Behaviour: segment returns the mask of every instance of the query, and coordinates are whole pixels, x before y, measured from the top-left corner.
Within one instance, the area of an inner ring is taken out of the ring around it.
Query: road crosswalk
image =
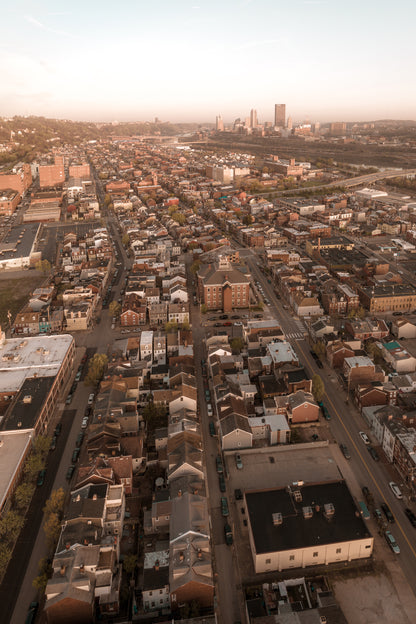
[[[285,333],[286,338],[289,339],[303,339],[304,337],[304,332],[288,332],[290,333]]]

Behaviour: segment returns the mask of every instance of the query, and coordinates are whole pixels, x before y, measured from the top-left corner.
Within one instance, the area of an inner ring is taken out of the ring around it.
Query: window
[[[290,555],[289,559],[290,561],[294,561],[295,557],[294,555]]]
[[[162,588],[161,590],[160,588],[159,593],[162,594],[163,592]]]
[[[313,557],[318,557],[318,552],[314,552],[313,555]]]
[[[149,596],[152,596],[152,591],[149,591]]]
[[[337,555],[338,554],[342,552],[342,549],[341,548],[337,548],[336,551]]]
[[[266,565],[269,564],[271,564],[271,559],[266,559],[265,561]]]

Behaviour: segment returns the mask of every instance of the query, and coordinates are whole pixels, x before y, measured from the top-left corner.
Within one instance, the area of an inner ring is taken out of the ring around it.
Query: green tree
[[[238,352],[238,354],[242,350],[244,345],[243,341],[241,337],[235,337],[231,339],[230,344],[231,347],[234,352]]]
[[[107,208],[112,202],[112,199],[110,194],[106,194],[104,199],[104,203]]]
[[[15,505],[18,510],[25,510],[28,506],[32,498],[35,488],[33,484],[24,480],[16,489],[14,495],[14,501]]]
[[[208,312],[208,308],[207,308],[206,304],[202,304],[200,307],[200,310],[202,314],[206,314]]]
[[[53,569],[51,563],[45,557],[39,561],[38,568],[38,575],[32,582],[33,587],[39,590],[44,593],[49,579],[52,575]]]
[[[0,576],[2,576],[5,572],[12,555],[12,549],[9,545],[4,542],[0,542]]]
[[[46,518],[43,527],[45,534],[47,543],[49,548],[54,548],[59,538],[61,530],[61,523],[59,517],[57,513],[50,513]]]
[[[178,325],[176,321],[170,321],[165,324],[165,330],[167,333],[177,331],[178,327]]]
[[[312,378],[312,392],[316,401],[321,401],[325,393],[325,388],[324,383],[321,377],[317,374],[315,374]]]
[[[194,275],[196,275],[198,272],[200,268],[201,264],[199,261],[194,261],[196,262],[193,262],[190,268],[190,272]]]
[[[313,350],[320,360],[324,359],[326,353],[326,349],[324,344],[322,341],[318,341],[313,345]]]
[[[50,262],[46,259],[42,260],[40,260],[35,264],[35,268],[39,271],[43,272],[45,274],[49,273],[51,270],[51,266]]]
[[[191,327],[189,322],[187,321],[185,321],[181,323],[181,329],[187,331],[189,331]]]
[[[32,448],[34,453],[38,454],[43,457],[46,457],[49,452],[51,443],[51,436],[45,436],[39,435],[34,439]]]
[[[1,541],[5,541],[10,543],[14,542],[24,524],[24,519],[18,512],[14,510],[10,510],[0,518],[0,535]]]
[[[107,367],[108,361],[108,357],[104,354],[96,353],[89,361],[89,365],[87,374],[84,381],[85,385],[95,386],[102,378]]]
[[[366,311],[364,307],[362,306],[361,305],[358,309],[356,315],[357,313],[358,318],[362,319],[365,318],[366,314]]]
[[[248,214],[244,216],[242,221],[243,223],[243,224],[248,226],[252,224],[254,220],[252,216],[253,215]]]
[[[175,211],[170,217],[180,225],[184,225],[186,222],[186,218],[185,214]]]
[[[130,238],[128,234],[123,234],[122,238],[122,242],[123,246],[127,248],[130,244]]]
[[[46,501],[45,506],[43,510],[46,516],[56,513],[59,517],[62,514],[64,506],[65,498],[65,492],[63,488],[59,488],[58,490],[53,490],[51,493],[50,498]]]
[[[137,557],[136,555],[131,553],[131,554],[126,555],[123,561],[123,568],[126,573],[130,575],[134,574],[134,572],[136,568],[137,561]]]
[[[114,301],[111,301],[109,305],[109,312],[111,317],[117,317],[120,315],[121,311],[121,306],[118,302]]]
[[[36,453],[32,452],[27,459],[23,468],[23,472],[28,481],[32,481],[33,482],[36,478],[40,470],[42,470],[44,466],[44,461],[41,455]]]

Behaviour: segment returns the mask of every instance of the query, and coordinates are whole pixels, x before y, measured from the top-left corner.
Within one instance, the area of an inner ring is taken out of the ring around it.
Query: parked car
[[[219,477],[219,487],[221,492],[225,492],[226,491],[226,487],[225,480],[223,474],[219,474],[218,479]]]
[[[72,393],[69,393],[66,399],[65,403],[68,405],[72,402]]]
[[[228,314],[221,314],[219,317],[219,319],[223,320],[227,320],[228,318]]]
[[[242,500],[243,498],[243,494],[241,490],[242,489],[235,489],[234,491],[235,499],[238,500]]]
[[[55,434],[52,438],[50,448],[51,452],[52,451],[56,449],[57,440],[57,436]]]
[[[380,459],[380,458],[377,452],[374,448],[374,447],[370,445],[366,447],[374,461],[378,462]]]
[[[37,601],[32,601],[30,604],[26,617],[25,622],[25,624],[32,624],[35,622],[36,616],[38,610],[39,604]]]
[[[236,453],[235,456],[235,458],[237,469],[242,469],[243,467],[243,465],[240,453]]]
[[[82,431],[78,434],[76,442],[76,447],[79,448],[81,447],[84,437],[84,432]]]
[[[88,398],[88,405],[92,405],[92,404],[94,400],[94,395],[95,397],[94,393],[91,393]]]
[[[374,508],[374,516],[378,522],[381,522],[383,519],[381,512],[377,507],[375,510]]]
[[[227,545],[232,545],[233,543],[233,539],[232,530],[229,524],[227,522],[224,527],[225,541]]]
[[[389,523],[394,523],[395,521],[395,519],[391,511],[389,506],[385,503],[381,503],[381,505],[380,506],[387,519]]]
[[[349,460],[351,457],[348,450],[347,446],[344,444],[340,444],[340,448],[345,458]]]
[[[402,499],[403,497],[402,493],[398,485],[394,482],[389,482],[389,485],[393,493],[396,497],[398,499]]]
[[[61,432],[62,428],[62,424],[60,423],[58,423],[55,428],[54,433],[55,436],[58,436]]]
[[[46,469],[43,469],[39,471],[37,481],[37,486],[41,487],[44,483],[45,478],[46,474]]]
[[[78,460],[80,452],[80,450],[79,448],[75,448],[72,455],[72,460],[70,460],[74,463]]]
[[[366,433],[362,431],[360,431],[359,434],[361,438],[366,445],[370,445],[370,441]]]
[[[392,551],[396,554],[400,554],[400,548],[391,532],[387,530],[385,532],[385,536],[386,540]]]
[[[211,436],[215,436],[216,434],[215,425],[213,421],[210,421],[209,424],[209,431]]]
[[[416,516],[412,510],[408,508],[406,508],[405,511],[405,513],[413,527],[416,527]]]
[[[221,512],[224,517],[228,516],[229,514],[228,502],[226,497],[221,497]]]
[[[222,472],[223,474],[223,465],[222,460],[220,455],[217,455],[216,461],[216,465],[217,473],[221,474]]]
[[[69,481],[72,477],[76,466],[72,465],[68,467],[66,475],[66,479]]]
[[[86,416],[85,416],[82,421],[81,428],[83,429],[87,428],[89,420],[90,419]]]

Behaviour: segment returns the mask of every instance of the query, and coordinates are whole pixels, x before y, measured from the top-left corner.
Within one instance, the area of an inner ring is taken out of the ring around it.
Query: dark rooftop
[[[303,487],[292,486],[292,491],[301,490],[302,501],[296,502],[294,496],[290,494],[286,488],[245,493],[250,523],[257,554],[289,550],[372,537],[359,513],[344,481],[335,481],[301,486]],[[324,504],[333,504],[335,511],[328,519],[324,514]],[[273,521],[273,514],[282,513],[282,524],[276,526]],[[303,507],[312,507],[312,517],[304,518]]]
[[[25,380],[18,394],[10,412],[6,417],[2,423],[2,430],[29,429],[34,428],[38,419],[46,398],[54,382],[55,377],[32,377]]]

